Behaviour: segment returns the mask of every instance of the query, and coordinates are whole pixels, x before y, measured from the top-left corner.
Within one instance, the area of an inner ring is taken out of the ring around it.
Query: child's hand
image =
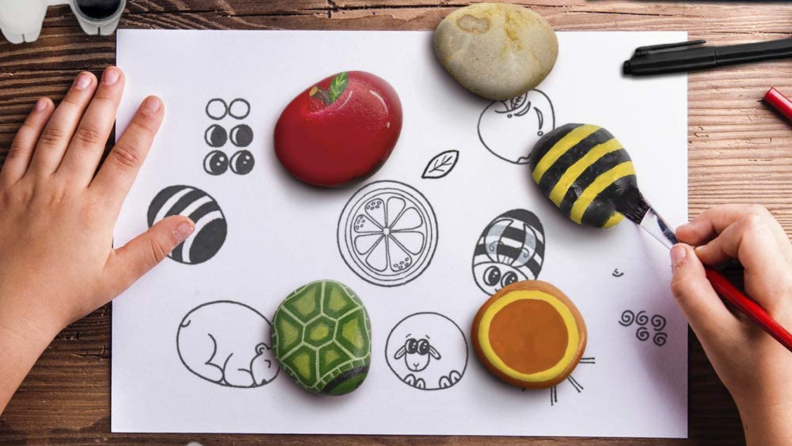
[[[156,97],[146,98],[126,130],[97,172],[107,140],[111,132],[124,86],[124,76],[119,68],[109,67],[99,83],[91,73],[80,73],[57,109],[47,97],[39,100],[16,136],[0,175],[0,352],[0,412],[5,405],[9,387],[17,385],[27,371],[9,370],[10,362],[31,366],[39,354],[60,330],[114,298],[159,262],[195,229],[187,217],[176,216],[165,219],[125,246],[114,250],[112,246],[113,229],[122,204],[147,154],[164,115],[163,103]]]
[[[672,283],[673,293],[718,374],[735,399],[742,417],[748,443],[765,446],[792,444],[792,353],[741,314],[731,312],[715,292],[705,276],[703,264],[717,265],[736,258],[744,265],[745,291],[785,328],[792,329],[792,246],[783,229],[766,209],[757,205],[728,205],[710,209],[677,230],[677,236],[682,243],[672,248],[671,255],[674,272]],[[688,245],[698,246],[695,250]]]

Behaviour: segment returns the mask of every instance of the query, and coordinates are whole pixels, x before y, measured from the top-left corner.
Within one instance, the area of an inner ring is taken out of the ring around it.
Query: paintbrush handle
[[[740,311],[790,351],[792,351],[792,335],[782,326],[776,321],[758,304],[746,295],[721,274],[711,267],[705,266],[706,275],[716,292]]]

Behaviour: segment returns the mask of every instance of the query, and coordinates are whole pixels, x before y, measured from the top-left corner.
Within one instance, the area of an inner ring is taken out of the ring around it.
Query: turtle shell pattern
[[[361,301],[352,290],[339,282],[324,280],[308,284],[289,295],[278,308],[273,319],[272,342],[281,368],[302,387],[314,393],[341,395],[355,390],[365,379],[371,362],[371,324],[366,310]]]

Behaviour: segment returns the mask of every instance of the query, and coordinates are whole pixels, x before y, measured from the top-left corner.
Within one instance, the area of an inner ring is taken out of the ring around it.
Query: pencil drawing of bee
[[[543,227],[538,217],[533,213],[524,209],[515,209],[504,213],[495,218],[483,231],[475,248],[473,259],[473,276],[480,289],[489,295],[512,283],[522,280],[533,280],[537,278],[542,268],[545,249],[545,240]]]

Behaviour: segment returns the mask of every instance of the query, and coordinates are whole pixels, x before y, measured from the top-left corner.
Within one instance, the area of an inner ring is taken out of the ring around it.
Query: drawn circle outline
[[[249,116],[251,109],[250,103],[246,99],[242,98],[237,98],[233,100],[230,103],[227,108],[228,112],[228,115],[234,118],[239,120],[247,118]],[[238,102],[244,103],[247,108],[246,114],[240,116],[234,115],[231,111],[233,105]]]
[[[379,180],[367,184],[358,189],[347,202],[339,216],[337,232],[337,243],[340,254],[346,265],[359,277],[370,284],[383,287],[394,287],[404,285],[420,277],[431,264],[439,241],[439,229],[435,212],[427,198],[415,188],[405,183],[393,180]],[[434,229],[433,234],[427,231],[427,249],[421,254],[425,256],[422,264],[404,277],[386,282],[374,278],[367,273],[368,268],[363,265],[359,265],[351,251],[354,247],[349,239],[347,228],[352,228],[348,224],[351,218],[364,203],[369,194],[396,189],[400,195],[406,195],[412,200],[414,205],[419,204],[427,220],[425,223],[428,229]],[[376,187],[377,185],[388,187],[383,189]],[[349,255],[345,255],[344,247]],[[352,258],[351,262],[347,257]]]
[[[221,120],[228,115],[229,107],[227,103],[221,98],[213,98],[208,101],[205,110],[206,114],[210,119],[217,120]],[[209,109],[212,103],[218,101],[222,104],[224,108],[224,112],[221,116],[217,117],[210,114]]]
[[[384,352],[386,362],[389,368],[399,381],[411,388],[423,391],[429,391],[446,390],[458,384],[465,375],[469,361],[470,355],[470,346],[464,332],[455,321],[444,315],[436,312],[417,312],[409,315],[403,318],[393,326],[387,337]],[[428,315],[439,316],[451,322],[457,329],[461,335],[465,345],[465,363],[461,373],[460,372],[461,377],[457,382],[448,387],[442,388],[441,387],[428,389],[426,388],[421,389],[410,385],[403,381],[403,380],[391,365],[388,353],[388,347],[390,343],[391,337],[396,328],[400,326],[405,320],[420,315]]]

